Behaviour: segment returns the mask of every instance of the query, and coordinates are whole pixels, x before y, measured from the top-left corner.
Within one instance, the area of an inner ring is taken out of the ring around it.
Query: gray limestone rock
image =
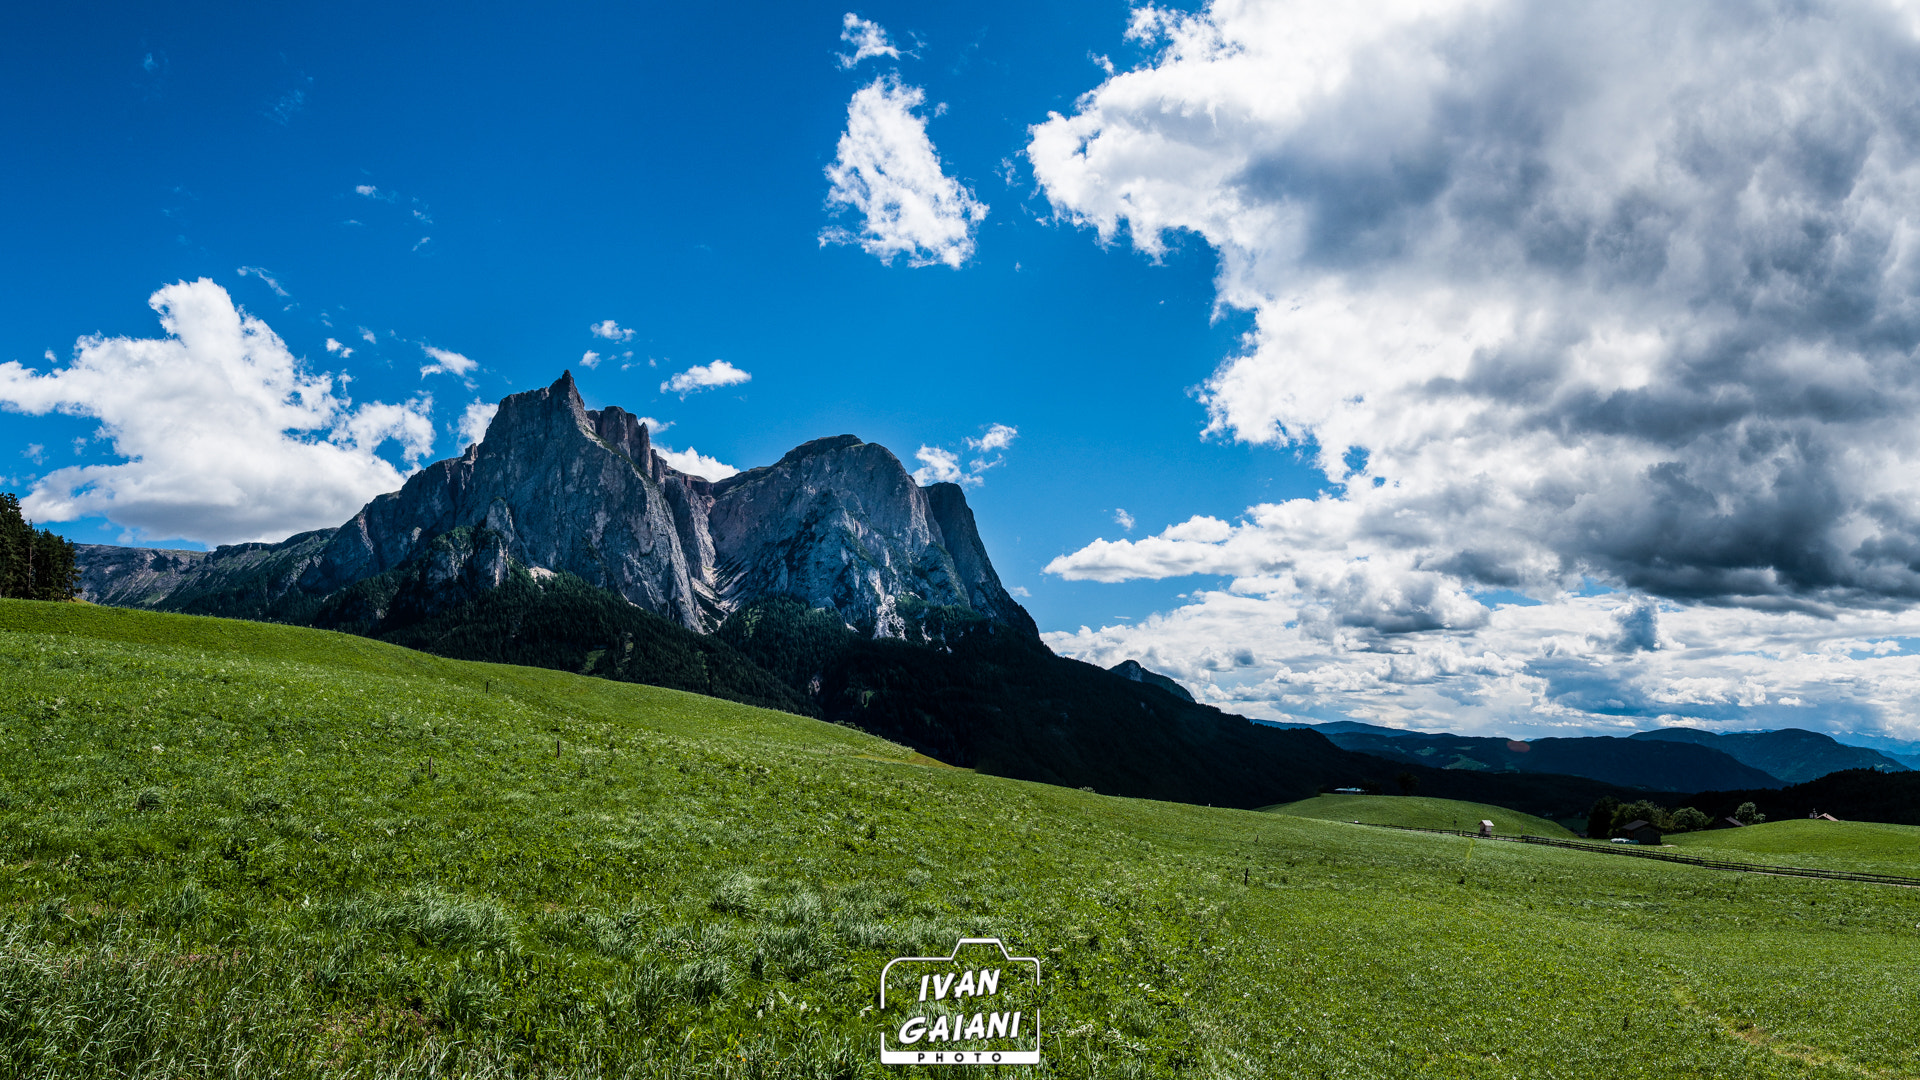
[[[505,398],[482,441],[411,476],[399,491],[376,497],[339,529],[306,534],[275,545],[238,545],[207,554],[87,546],[80,549],[84,595],[97,602],[214,611],[240,594],[253,598],[229,613],[301,621],[345,588],[408,565],[422,569],[421,583],[449,601],[498,585],[518,567],[542,576],[567,571],[692,630],[711,631],[731,612],[764,597],[787,594],[836,612],[846,624],[879,636],[904,636],[909,621],[901,613],[930,605],[969,609],[1033,636],[1034,622],[1001,586],[960,489],[951,483],[920,487],[892,452],[849,435],[810,441],[773,464],[715,482],[676,471],[653,452],[647,428],[623,409],[586,410],[569,372],[549,387]],[[457,531],[465,540],[437,543]]]
[[[729,610],[771,595],[796,595],[811,606],[836,610],[847,623],[878,636],[902,636],[905,626],[898,609],[903,599],[931,605],[966,607],[1032,633],[1034,624],[1005,591],[991,567],[959,488],[948,483],[922,489],[890,451],[844,434],[802,444],[773,465],[750,470],[714,484],[708,522],[717,558],[715,576],[722,605]]]

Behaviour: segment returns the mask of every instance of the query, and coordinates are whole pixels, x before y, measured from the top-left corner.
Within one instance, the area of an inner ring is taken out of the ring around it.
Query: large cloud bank
[[[1254,330],[1201,388],[1215,435],[1309,450],[1337,489],[1326,497],[1251,508],[1238,524],[1200,518],[1141,541],[1097,542],[1053,562],[1054,573],[1094,581],[1204,573],[1236,579],[1172,619],[1238,611],[1214,636],[1272,634],[1262,676],[1299,667],[1278,652],[1328,665],[1328,687],[1446,668],[1448,650],[1495,651],[1484,665],[1457,663],[1450,693],[1510,694],[1512,715],[1592,721],[1614,706],[1552,699],[1550,680],[1521,684],[1550,645],[1599,664],[1594,605],[1569,593],[1587,581],[1668,599],[1675,621],[1759,618],[1753,631],[1849,642],[1824,616],[1866,621],[1875,633],[1912,633],[1904,613],[1920,595],[1920,175],[1920,44],[1902,12],[1866,6],[1458,4],[1365,9],[1223,0],[1196,14],[1137,8],[1128,34],[1157,52],[1034,129],[1027,155],[1057,214],[1156,255],[1176,232],[1196,233],[1219,251],[1219,302],[1254,313]],[[1496,587],[1549,600],[1548,609],[1488,608],[1475,596]],[[1648,661],[1693,650],[1639,650],[1648,678],[1696,678]],[[1272,683],[1262,699],[1276,713],[1315,706]],[[1062,647],[1105,649],[1091,630]],[[1684,716],[1686,694],[1651,689]]]
[[[42,375],[16,362],[0,363],[0,407],[35,414],[55,411],[96,418],[124,463],[63,467],[40,478],[22,504],[27,515],[44,522],[100,515],[138,535],[219,543],[281,539],[293,532],[340,525],[374,495],[399,488],[404,475],[375,451],[390,439],[398,443],[408,465],[430,453],[434,437],[428,398],[398,404],[352,404],[328,374],[308,372],[267,324],[237,309],[223,287],[203,279],[165,286],[149,299],[167,335],[158,339],[90,338],[80,340],[71,363]]]

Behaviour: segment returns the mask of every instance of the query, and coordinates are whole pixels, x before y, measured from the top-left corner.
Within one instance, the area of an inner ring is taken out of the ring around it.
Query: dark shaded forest
[[[66,601],[79,594],[75,544],[49,531],[36,529],[24,518],[18,498],[10,493],[0,493],[0,598]]]

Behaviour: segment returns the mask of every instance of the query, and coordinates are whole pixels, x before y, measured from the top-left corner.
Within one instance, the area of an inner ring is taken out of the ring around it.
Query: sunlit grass
[[[1335,821],[1116,799],[938,767],[859,731],[671,691],[537,670],[447,661],[352,637],[281,627],[63,605],[0,602],[0,1073],[40,1077],[259,1075],[881,1076],[868,1006],[886,958],[949,948],[960,933],[1000,936],[1044,959],[1046,1076],[1612,1077],[1919,1076],[1920,899],[1909,889],[1735,875],[1593,854],[1357,827]]]
[[[1266,808],[1266,812],[1307,818],[1423,828],[1477,831],[1481,820],[1492,820],[1497,836],[1531,835],[1561,839],[1573,838],[1574,834],[1553,821],[1505,808],[1464,801],[1412,796],[1327,795]]]

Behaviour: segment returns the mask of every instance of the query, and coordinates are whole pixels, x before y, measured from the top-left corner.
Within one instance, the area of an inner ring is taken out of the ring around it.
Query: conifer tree
[[[0,597],[21,599],[70,600],[78,595],[77,549],[73,543],[47,530],[35,530],[23,515],[17,497],[10,493],[0,493]]]

